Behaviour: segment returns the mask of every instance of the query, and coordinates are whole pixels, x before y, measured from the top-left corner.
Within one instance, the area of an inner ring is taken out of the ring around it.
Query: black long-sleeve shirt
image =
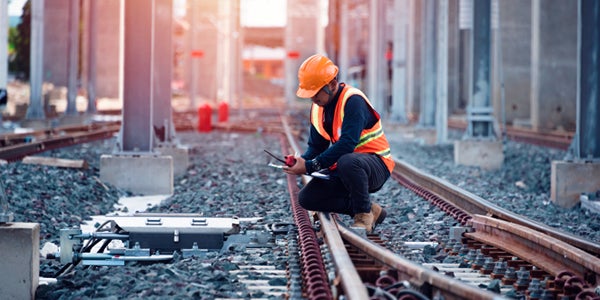
[[[342,155],[354,152],[354,150],[359,142],[360,134],[364,129],[370,128],[376,124],[377,119],[370,107],[362,96],[358,95],[352,95],[347,101],[344,110],[344,117],[341,132],[340,139],[330,147],[330,142],[321,136],[313,125],[311,124],[307,151],[302,156],[306,161],[306,169],[309,174],[316,171],[311,160],[316,159],[322,168],[326,168],[334,164]],[[344,85],[340,84],[335,97],[324,108],[324,127],[328,134],[332,136],[332,128],[335,109]]]

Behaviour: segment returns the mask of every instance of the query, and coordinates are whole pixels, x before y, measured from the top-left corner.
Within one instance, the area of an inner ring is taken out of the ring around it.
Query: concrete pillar
[[[463,140],[456,141],[454,151],[456,164],[478,166],[489,169],[501,168],[503,160],[502,142],[497,140],[494,133],[494,127],[493,110],[490,99],[491,91],[490,77],[491,47],[491,0],[473,1],[473,17],[471,41],[472,54],[471,59],[471,94],[467,111],[467,131]]]
[[[437,101],[435,127],[436,125],[436,144],[443,144],[447,142],[448,132],[447,128],[448,116],[448,52],[449,12],[449,0],[439,0],[437,3],[438,7],[437,26],[437,82],[436,97]]]
[[[34,299],[39,280],[39,255],[40,226],[36,223],[6,223],[0,225],[0,252],[4,256],[0,261],[0,294],[3,299],[27,300]]]
[[[570,154],[574,160],[564,161],[553,161],[551,171],[551,198],[553,202],[562,207],[571,207],[579,203],[581,194],[595,193],[600,190],[600,138],[600,7],[600,2],[591,0],[578,1],[578,7],[580,19],[578,23],[578,68],[577,119],[577,130],[570,149]]]
[[[385,40],[383,36],[385,18],[383,14],[384,10],[384,5],[383,1],[373,0],[369,0],[369,38],[368,49],[367,86],[366,95],[370,98],[375,109],[384,117],[386,116],[386,97],[385,90],[387,68],[385,62]]]
[[[43,40],[44,44],[43,55],[43,81],[54,84],[57,87],[66,87],[68,84],[68,74],[70,35],[69,21],[70,19],[69,7],[71,0],[59,0],[55,1],[45,1],[44,10],[44,33]]]
[[[122,0],[111,0],[93,1],[97,9],[97,46],[94,51],[96,55],[101,57],[96,66],[96,94],[98,98],[104,98],[118,99],[122,102],[122,64],[120,50],[122,47],[122,41],[119,34],[115,34],[121,31],[122,24],[120,5]]]
[[[409,5],[409,0],[402,0],[400,1],[394,1],[394,14],[397,18],[393,24],[393,43],[392,76],[391,90],[392,96],[391,120],[401,123],[407,123],[406,98],[406,87],[407,79],[406,72],[408,41],[407,35],[408,31],[409,15],[408,11]]]
[[[458,82],[458,97],[456,106],[454,108],[453,112],[460,114],[465,114],[471,93],[471,67],[470,63],[472,58],[471,47],[472,23],[473,19],[472,4],[472,0],[459,0],[458,23],[459,23],[458,44],[459,49],[458,58],[458,71],[459,75]]]
[[[416,121],[420,112],[419,106],[420,108],[421,91],[422,85],[420,80],[422,71],[421,68],[421,36],[423,33],[421,26],[421,21],[422,17],[421,13],[423,4],[421,0],[410,0],[410,18],[409,27],[407,71],[407,97],[406,102],[407,116],[409,121]]]
[[[350,32],[349,27],[349,9],[348,0],[339,0],[340,4],[339,3],[340,10],[339,17],[340,21],[338,33],[339,35],[339,51],[338,62],[339,72],[338,79],[342,82],[348,82],[349,78],[348,73],[350,67],[349,44],[349,36]]]
[[[154,16],[155,30],[154,28],[153,56],[154,72],[152,87],[154,100],[152,104],[154,108],[153,110],[152,123],[153,130],[157,143],[173,143],[175,136],[175,131],[172,116],[172,89],[171,85],[173,76],[173,48],[172,27],[173,13],[172,0],[157,0]]]
[[[559,129],[574,130],[576,121],[576,108],[575,103],[577,87],[577,7],[578,1],[546,0],[532,0],[532,52],[531,61],[532,67],[531,98],[531,120],[533,129],[541,131],[548,131]]]
[[[448,79],[448,112],[451,116],[459,108],[460,72],[459,64],[460,52],[459,5],[459,0],[449,0],[448,19]]]
[[[423,30],[423,34],[421,38],[421,66],[422,70],[421,77],[421,98],[419,120],[419,126],[426,127],[432,128],[435,124],[436,104],[437,74],[437,69],[436,44],[437,40],[436,33],[436,0],[423,0],[422,18],[421,22]]]
[[[79,38],[80,33],[79,29],[80,25],[80,0],[69,0],[68,3],[69,10],[68,11],[68,31],[67,74],[68,82],[67,83],[68,88],[67,95],[67,106],[65,114],[69,116],[74,116],[78,114],[76,104],[76,98],[78,94],[79,62],[79,55],[80,51]]]
[[[45,126],[45,124],[41,124],[35,125],[34,123],[42,122],[44,118],[42,89],[43,77],[43,64],[44,42],[44,18],[45,14],[44,9],[45,0],[32,0],[31,5],[31,26],[30,49],[30,103],[26,115],[27,121],[30,121],[28,125],[39,126]]]
[[[502,0],[497,2],[499,7],[499,28],[494,30],[494,48],[495,52],[493,66],[493,105],[496,118],[501,120],[501,113],[504,108],[506,122],[517,126],[530,125],[531,97],[531,55],[526,55],[531,52],[531,2],[515,0]],[[504,93],[504,105],[502,101],[502,92]],[[505,84],[502,91],[501,83]]]
[[[170,194],[173,190],[173,158],[169,156],[157,155],[153,152],[158,143],[154,138],[158,136],[165,139],[170,126],[171,72],[172,60],[171,47],[159,48],[171,44],[172,0],[129,0],[124,3],[124,101],[122,113],[123,118],[119,140],[121,153],[114,155],[102,155],[101,160],[100,179],[116,186],[143,194]],[[155,121],[159,123],[164,127],[157,127]],[[158,109],[164,112],[158,113]]]
[[[97,112],[96,107],[96,102],[97,98],[96,94],[97,64],[97,54],[96,50],[97,46],[97,24],[98,6],[97,1],[90,0],[85,2],[84,1],[85,15],[85,22],[86,26],[84,32],[87,32],[87,38],[84,40],[86,45],[85,49],[87,65],[86,83],[88,103],[86,111],[87,114],[93,114]]]

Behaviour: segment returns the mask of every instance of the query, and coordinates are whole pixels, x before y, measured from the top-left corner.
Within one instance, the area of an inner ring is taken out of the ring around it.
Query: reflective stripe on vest
[[[341,135],[341,131],[344,114],[344,108],[347,101],[352,95],[360,95],[368,105],[371,111],[377,117],[377,122],[372,128],[363,130],[360,135],[359,141],[355,148],[354,152],[367,153],[376,153],[381,157],[391,173],[395,164],[391,156],[391,152],[388,141],[384,134],[380,116],[375,110],[366,96],[358,89],[342,84],[343,89],[335,109],[332,127],[333,138],[328,134],[324,127],[324,109],[313,103],[311,109],[311,123],[322,137],[333,143],[337,142]]]

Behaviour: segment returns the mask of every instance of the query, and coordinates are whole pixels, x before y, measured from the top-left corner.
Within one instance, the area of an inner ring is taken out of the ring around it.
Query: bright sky
[[[22,13],[22,8],[26,1],[27,0],[9,0],[8,12],[9,16],[20,16]]]
[[[284,26],[286,22],[286,18],[287,0],[241,0],[241,24],[244,26],[254,26],[258,27],[267,26]]]
[[[246,26],[284,26],[286,22],[286,14],[287,0],[241,0],[241,23]],[[26,0],[10,0],[9,7],[8,6],[10,16],[20,16],[22,12],[22,8]],[[185,4],[185,0],[176,0],[174,5],[179,6]]]

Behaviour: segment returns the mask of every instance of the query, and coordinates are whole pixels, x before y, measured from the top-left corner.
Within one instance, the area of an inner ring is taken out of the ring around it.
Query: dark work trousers
[[[337,168],[333,173],[329,180],[324,179],[314,178],[304,187],[300,191],[298,196],[300,205],[307,210],[339,213],[353,216],[357,213],[369,213],[371,207],[369,194],[378,191],[390,176],[390,172],[380,157],[375,154],[353,153],[343,155],[338,161]]]

